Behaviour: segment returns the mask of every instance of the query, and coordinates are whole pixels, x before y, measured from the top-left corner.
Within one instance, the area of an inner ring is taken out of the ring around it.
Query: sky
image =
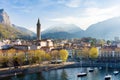
[[[120,0],[0,0],[0,9],[2,9],[3,8],[8,14],[10,18],[12,24],[16,24],[16,25],[24,27],[35,32],[36,30],[36,24],[39,17],[41,25],[42,30],[49,28],[54,25],[65,24],[74,24],[78,26],[82,29],[85,30],[91,25],[108,19],[111,18],[120,16]]]

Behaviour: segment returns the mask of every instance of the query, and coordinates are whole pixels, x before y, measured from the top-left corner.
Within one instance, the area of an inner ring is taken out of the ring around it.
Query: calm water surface
[[[104,77],[106,73],[106,71],[107,70],[103,69],[94,68],[94,72],[88,72],[88,68],[81,69],[79,68],[70,68],[66,69],[62,69],[54,70],[46,72],[42,72],[41,74],[39,73],[29,74],[23,75],[19,75],[11,77],[8,77],[1,80],[104,80]],[[113,76],[113,70],[111,69],[112,70],[108,70],[108,73],[112,75],[112,80],[120,80],[120,72],[119,74],[115,76],[114,74]],[[87,76],[82,78],[77,78],[77,72],[78,74],[81,70],[84,71],[85,71],[87,72]]]

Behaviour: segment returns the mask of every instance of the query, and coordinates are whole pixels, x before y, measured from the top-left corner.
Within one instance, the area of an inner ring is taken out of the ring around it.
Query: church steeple
[[[37,25],[41,24],[40,23],[39,17],[38,20]]]
[[[41,26],[39,18],[38,17],[37,28],[37,40],[41,40]]]

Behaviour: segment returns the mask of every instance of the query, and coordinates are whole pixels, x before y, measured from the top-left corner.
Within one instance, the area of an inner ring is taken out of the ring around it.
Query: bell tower
[[[41,40],[41,26],[39,18],[38,17],[37,28],[37,40]]]

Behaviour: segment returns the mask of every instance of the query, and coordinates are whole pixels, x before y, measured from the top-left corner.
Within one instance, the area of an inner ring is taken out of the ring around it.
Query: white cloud
[[[51,19],[51,21],[63,23],[68,24],[75,24],[79,26],[80,27],[85,30],[86,29],[91,25],[104,20],[108,19],[113,17],[120,16],[120,11],[119,10],[120,6],[115,6],[113,7],[101,9],[99,8],[87,8],[84,12],[84,17],[79,17],[69,16],[61,18],[59,18]]]
[[[87,7],[97,7],[98,5],[98,3],[92,0],[87,0],[89,1],[85,1],[83,5]]]
[[[120,12],[119,10],[120,6],[112,6],[114,7],[104,8],[100,9],[102,8],[88,8],[85,10],[85,14],[88,16],[95,16],[106,15],[111,16],[109,15],[114,16],[118,16]]]
[[[96,18],[86,17],[66,17],[64,18],[60,18],[52,19],[50,20],[54,21],[67,24],[75,24],[85,30],[87,27],[94,23],[94,22]]]
[[[70,0],[67,4],[66,2],[66,6],[71,7],[79,7],[81,3],[81,1],[79,0]]]
[[[64,6],[75,8],[80,6],[81,2],[81,0],[58,0],[58,3],[61,4],[66,5]]]

